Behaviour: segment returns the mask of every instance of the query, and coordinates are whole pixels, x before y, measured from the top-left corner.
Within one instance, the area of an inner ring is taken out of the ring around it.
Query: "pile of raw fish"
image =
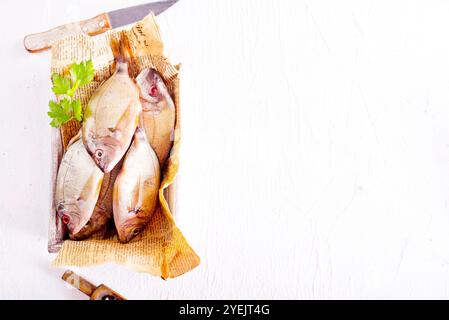
[[[55,196],[55,206],[58,216],[66,228],[71,239],[76,240],[83,240],[98,232],[106,230],[107,226],[113,222],[120,242],[127,243],[144,230],[158,205],[158,196],[161,179],[161,170],[168,159],[173,142],[173,134],[176,118],[176,111],[173,101],[161,76],[154,69],[148,68],[143,70],[134,81],[130,76],[128,70],[128,62],[122,59],[117,59],[115,73],[96,90],[84,111],[84,119],[81,130],[71,141],[63,158],[58,171]]]

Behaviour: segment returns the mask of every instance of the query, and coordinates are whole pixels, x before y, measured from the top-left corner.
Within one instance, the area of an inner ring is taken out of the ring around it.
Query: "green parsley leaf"
[[[54,127],[58,127],[67,122],[71,120],[72,116],[71,114],[71,110],[68,109],[66,103],[62,104],[62,102],[58,104],[54,101],[50,101],[49,104],[50,111],[48,112],[48,116],[53,119],[50,125]]]
[[[79,122],[81,122],[83,118],[82,109],[82,108],[80,100],[74,100],[76,101],[72,101],[72,103],[73,117]]]
[[[52,120],[50,125],[54,127],[58,127],[73,119],[81,122],[83,118],[83,112],[81,102],[79,99],[73,99],[74,94],[79,87],[89,84],[94,79],[94,68],[92,60],[88,60],[78,64],[74,63],[71,67],[70,72],[70,77],[65,77],[55,74],[52,76],[53,86],[52,91],[57,95],[64,95],[65,97],[58,102],[52,101],[49,102],[49,110],[48,115]]]
[[[88,60],[77,64],[76,63],[71,66],[70,75],[71,73],[71,79],[73,84],[77,84],[79,88],[79,86],[83,86],[88,84],[93,80],[94,74],[94,66],[92,60]]]
[[[71,88],[71,83],[70,79],[63,77],[60,75],[55,73],[52,77],[53,83],[52,91],[57,95],[66,94]]]
[[[59,128],[61,126],[61,122],[60,124],[56,119],[53,119],[50,123],[51,126],[55,128]]]
[[[71,100],[70,100],[66,98],[60,101],[60,105],[64,113],[68,115],[72,116],[72,109]]]

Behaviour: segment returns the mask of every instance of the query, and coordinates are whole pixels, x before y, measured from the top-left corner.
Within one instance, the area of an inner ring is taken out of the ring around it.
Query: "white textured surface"
[[[181,229],[202,258],[202,264],[189,274],[167,282],[111,265],[77,270],[95,283],[103,282],[131,299],[213,298],[449,298],[449,3],[445,1],[195,1],[181,0],[177,5],[162,15],[159,20],[168,55],[174,62],[183,62],[182,85],[183,128],[182,168],[177,220]],[[143,2],[116,0],[26,1],[0,1],[2,40],[0,55],[2,66],[0,98],[3,110],[0,119],[0,191],[0,298],[83,299],[82,295],[66,287],[59,279],[63,270],[49,268],[52,257],[46,251],[49,189],[50,133],[46,111],[50,97],[49,54],[31,55],[22,50],[23,35],[109,10]]]

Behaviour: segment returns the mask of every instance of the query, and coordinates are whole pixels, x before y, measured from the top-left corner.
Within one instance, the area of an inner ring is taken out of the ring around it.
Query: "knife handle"
[[[90,300],[128,300],[122,296],[105,285],[101,285],[97,287],[85,279],[78,275],[72,271],[68,270],[63,274],[62,279],[85,294],[90,297]]]
[[[45,32],[29,35],[24,38],[24,45],[27,51],[34,53],[49,49],[57,41],[67,36],[72,35],[86,34],[87,35],[92,36],[103,33],[111,29],[110,21],[108,15],[105,13],[90,19],[78,22],[71,23],[57,27]]]
[[[100,285],[92,294],[90,298],[90,300],[128,300],[122,296],[108,287],[104,285]]]
[[[68,270],[63,274],[62,278],[63,280],[79,290],[90,297],[91,297],[97,288],[97,287],[85,279],[79,276],[72,271]]]

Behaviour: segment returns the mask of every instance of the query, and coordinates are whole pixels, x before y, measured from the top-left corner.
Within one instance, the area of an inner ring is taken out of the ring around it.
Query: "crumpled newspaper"
[[[163,45],[154,15],[150,15],[133,25],[130,30],[113,31],[94,37],[82,35],[70,36],[56,43],[52,49],[52,73],[65,73],[72,63],[92,59],[95,67],[95,77],[92,83],[78,90],[77,95],[85,106],[93,93],[101,83],[110,77],[114,71],[114,58],[110,45],[112,37],[119,39],[126,38],[130,45],[133,57],[130,67],[130,74],[135,77],[146,67],[154,67],[162,76],[175,104],[177,112],[177,120],[174,135],[174,144],[171,155],[163,172],[163,177],[159,194],[160,206],[142,235],[128,244],[120,244],[115,234],[105,239],[99,236],[82,241],[64,240],[64,231],[56,216],[52,198],[49,237],[49,252],[59,252],[53,263],[54,267],[71,266],[91,266],[111,262],[127,266],[139,272],[144,272],[167,279],[176,277],[189,271],[199,265],[200,259],[190,246],[176,225],[172,215],[173,205],[173,183],[179,168],[180,122],[180,115],[178,66],[173,66],[163,55]],[[60,130],[55,130],[52,143],[53,161],[52,187],[54,192],[58,167],[68,142],[80,130],[80,123],[73,121],[63,126]]]

